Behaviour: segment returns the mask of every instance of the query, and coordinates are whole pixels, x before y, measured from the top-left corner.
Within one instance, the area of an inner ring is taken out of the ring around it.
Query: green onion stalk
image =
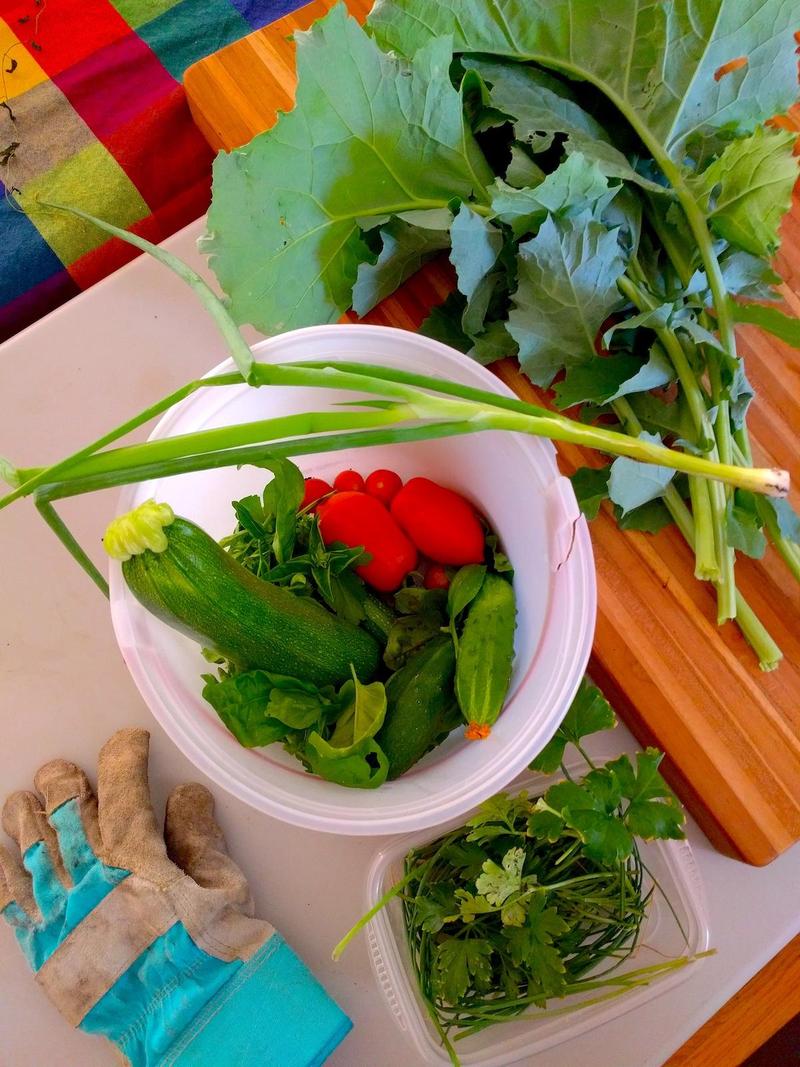
[[[257,362],[222,301],[194,271],[168,252],[128,232],[78,210],[66,209],[152,255],[190,284],[226,340],[237,370],[190,382],[65,459],[44,468],[20,468],[0,458],[0,474],[12,490],[0,499],[0,510],[23,497],[32,496],[42,516],[74,558],[104,593],[108,591],[105,580],[52,507],[55,500],[106,488],[183,473],[246,464],[258,465],[277,456],[292,456],[459,435],[489,430],[505,430],[574,444],[684,472],[713,494],[721,484],[775,496],[786,496],[789,478],[785,471],[740,465],[735,459],[721,464],[722,450],[708,457],[675,450],[610,429],[579,423],[553,411],[515,399],[433,377],[367,364],[321,361],[274,365]],[[129,446],[117,442],[199,389],[241,387],[244,383],[255,388],[277,386],[334,389],[359,393],[361,398],[349,405],[189,433]]]

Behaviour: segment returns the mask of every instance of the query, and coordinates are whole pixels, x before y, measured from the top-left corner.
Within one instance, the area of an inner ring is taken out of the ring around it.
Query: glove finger
[[[110,738],[100,751],[98,763],[98,818],[104,861],[113,866],[125,869],[160,882],[173,876],[175,869],[167,857],[166,848],[151,805],[148,781],[149,732],[139,728],[127,728],[119,731]]]
[[[34,780],[37,791],[44,797],[44,807],[49,822],[56,832],[59,848],[65,868],[75,883],[79,882],[97,861],[101,848],[97,811],[97,802],[86,775],[73,763],[58,758],[46,764],[37,773]]]
[[[64,909],[66,902],[66,888],[72,884],[61,859],[55,832],[45,818],[41,798],[32,792],[20,790],[10,795],[4,805],[2,815],[3,828],[18,845],[24,867],[32,876],[33,895],[44,919],[48,920]]]
[[[165,822],[165,837],[169,857],[202,887],[222,891],[232,905],[245,914],[253,914],[253,902],[245,876],[228,854],[224,836],[214,817],[214,800],[212,794],[200,783],[188,783],[175,788],[168,798]]]
[[[34,898],[31,875],[24,868],[19,856],[0,843],[0,910],[9,923],[15,927],[32,927],[42,919]]]

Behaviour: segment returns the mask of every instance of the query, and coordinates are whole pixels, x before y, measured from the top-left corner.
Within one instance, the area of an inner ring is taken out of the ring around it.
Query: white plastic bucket
[[[509,1064],[534,1063],[536,1054],[604,1024],[632,1010],[691,977],[703,960],[654,976],[648,985],[636,987],[611,1000],[585,1004],[603,993],[599,990],[552,1001],[550,1013],[532,1008],[518,1019],[497,1025],[458,1041],[456,1048],[463,1067],[504,1067]],[[637,949],[615,974],[706,951],[710,938],[705,890],[687,840],[640,842],[640,855],[647,869],[645,891],[657,880],[658,887],[651,898]],[[450,1062],[419,993],[408,949],[401,903],[394,898],[366,927],[372,965],[393,1019],[415,1048],[414,1064],[444,1067]],[[404,874],[403,861],[407,852],[463,824],[468,813],[432,830],[397,837],[375,855],[368,875],[364,911],[371,909]],[[512,794],[524,789],[534,798],[564,776],[527,775],[508,788]],[[567,768],[577,778],[585,769],[576,764]]]
[[[285,821],[318,830],[353,835],[378,835],[428,827],[458,816],[511,781],[547,743],[567,709],[586,666],[594,629],[597,590],[589,535],[568,480],[559,475],[551,442],[518,434],[483,432],[451,438],[302,457],[297,461],[306,474],[329,476],[350,466],[364,473],[383,466],[396,470],[403,479],[423,474],[468,496],[488,516],[514,566],[518,611],[515,663],[507,705],[487,740],[467,741],[460,730],[399,779],[370,791],[342,787],[311,776],[277,744],[261,749],[243,749],[202,699],[200,674],[209,670],[198,646],[149,614],[126,589],[118,564],[111,567],[111,614],[118,643],[135,683],[158,721],[186,756],[219,785],[256,808]],[[509,396],[507,388],[490,372],[445,345],[413,333],[376,326],[329,325],[285,333],[253,347],[258,360],[273,363],[321,358],[368,362],[431,374]],[[355,399],[357,394],[307,388],[242,386],[201,390],[165,414],[150,439],[295,412],[324,409],[332,402]],[[229,532],[235,523],[230,501],[262,489],[270,474],[249,466],[194,473],[125,487],[119,498],[120,514],[151,497],[167,503],[218,538]],[[228,361],[212,373],[233,369]]]

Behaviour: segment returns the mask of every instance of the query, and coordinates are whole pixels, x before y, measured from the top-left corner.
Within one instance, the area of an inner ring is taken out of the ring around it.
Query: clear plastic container
[[[404,478],[423,474],[465,494],[489,517],[515,567],[518,614],[515,663],[507,705],[488,739],[470,743],[459,730],[402,777],[371,791],[345,788],[310,775],[278,745],[255,750],[242,748],[201,697],[201,674],[209,670],[198,645],[150,615],[130,594],[115,563],[110,571],[112,621],[120,648],[134,680],[151,711],[181,750],[207,775],[238,798],[282,820],[318,830],[350,835],[389,834],[430,826],[460,815],[513,779],[547,743],[565,713],[585,669],[593,635],[596,606],[595,574],[589,535],[568,480],[559,475],[551,442],[520,434],[485,432],[463,436],[302,457],[298,462],[305,473],[327,477],[348,466],[364,472],[390,466]],[[509,390],[489,371],[446,346],[416,334],[382,327],[334,325],[289,332],[256,345],[253,351],[261,362],[288,362],[321,358],[377,363],[432,374],[509,396]],[[243,386],[200,390],[167,413],[154,430],[151,439],[261,418],[324,409],[331,403],[354,400],[358,394],[308,388]],[[250,467],[199,472],[125,487],[117,511],[124,512],[153,496],[219,538],[232,530],[232,500],[263,489],[269,472]],[[233,369],[228,361],[214,372]]]
[[[555,1012],[533,1010],[513,1021],[496,1025],[455,1043],[462,1067],[496,1067],[519,1062],[532,1063],[536,1053],[570,1039],[630,1011],[688,978],[704,961],[700,960],[657,977],[647,986],[638,987],[608,1001],[579,1007],[582,1000],[598,996],[598,992],[571,996],[551,1003]],[[688,842],[671,840],[640,843],[642,860],[669,899],[680,926],[658,889],[651,899],[639,946],[616,974],[676,957],[705,951],[709,945],[709,931],[704,888]],[[372,964],[393,1019],[416,1049],[415,1064],[446,1065],[451,1064],[419,994],[406,941],[402,904],[393,899],[365,928]],[[404,857],[410,849],[430,841],[463,824],[470,813],[429,831],[405,835],[394,839],[377,853],[367,875],[367,911],[402,877]],[[508,790],[515,793],[525,788],[531,796],[538,796],[563,776],[528,775],[513,783]],[[576,1005],[575,1011],[556,1013],[559,1008]],[[581,767],[567,765],[571,773],[581,774]]]

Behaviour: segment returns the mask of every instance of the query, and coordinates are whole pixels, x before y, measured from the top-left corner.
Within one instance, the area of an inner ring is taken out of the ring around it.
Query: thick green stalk
[[[736,622],[743,635],[758,657],[760,670],[770,671],[776,668],[783,657],[781,650],[738,589],[735,589],[736,607]],[[663,501],[678,529],[691,548],[695,549],[695,524],[693,516],[673,484],[669,484],[663,494]],[[635,413],[625,398],[613,403],[614,411],[629,433],[638,435],[643,429]]]

